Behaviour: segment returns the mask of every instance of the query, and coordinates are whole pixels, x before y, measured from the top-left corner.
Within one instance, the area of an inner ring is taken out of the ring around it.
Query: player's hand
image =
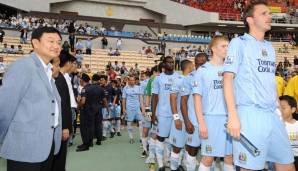
[[[199,134],[202,139],[207,139],[208,137],[208,131],[206,126],[204,122],[200,123],[199,124]]]
[[[236,139],[240,139],[240,130],[241,126],[240,121],[237,115],[232,116],[228,117],[227,130],[227,131],[232,137]]]
[[[145,115],[144,113],[145,118],[147,121],[151,121],[152,111],[151,113],[150,107],[146,107],[145,110]]]
[[[69,136],[69,130],[67,129],[63,129],[62,132],[62,140],[64,141],[68,140]]]
[[[158,121],[156,116],[154,115],[151,116],[151,121],[153,125],[157,125]]]
[[[182,121],[179,119],[175,120],[174,119],[176,129],[178,130],[182,130]]]
[[[194,127],[192,123],[188,120],[186,121],[185,122],[186,130],[188,134],[193,134],[194,130]]]

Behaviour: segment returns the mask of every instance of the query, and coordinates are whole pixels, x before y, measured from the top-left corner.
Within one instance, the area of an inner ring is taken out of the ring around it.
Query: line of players
[[[227,56],[229,40],[223,36],[215,36],[209,45],[212,52],[211,60],[206,63],[207,57],[204,53],[198,54],[195,58],[195,69],[192,62],[184,59],[181,63],[182,74],[174,73],[174,61],[171,56],[167,56],[160,65],[153,68],[154,73],[151,77],[144,80],[139,87],[134,85],[135,77],[130,77],[128,84],[123,91],[123,111],[127,114],[128,130],[131,144],[133,141],[131,124],[134,119],[139,120],[143,130],[141,135],[143,150],[142,157],[149,155],[146,160],[151,170],[155,170],[155,161],[157,161],[159,171],[164,171],[169,161],[170,170],[185,170],[182,166],[182,158],[187,171],[195,171],[197,166],[197,156],[200,149],[202,157],[199,166],[199,171],[210,171],[216,157],[224,158],[223,166],[221,165],[222,170],[227,171],[231,171],[235,170],[233,164],[232,137],[228,134],[226,126],[228,119],[228,110],[226,104],[223,87],[224,60]],[[256,163],[253,157],[249,163],[247,157],[249,154],[240,152],[236,161],[242,164],[252,168],[262,167],[262,164]],[[288,146],[288,142],[278,144],[288,152],[288,157],[278,161],[286,160],[291,161],[291,150]],[[247,34],[242,37],[251,40],[251,36]],[[229,67],[230,59],[226,59],[225,64]]]
[[[165,170],[164,157],[169,155],[170,161],[170,166],[171,170],[184,170],[181,164],[182,158],[185,158],[185,162],[186,170],[193,171],[196,169],[197,161],[196,157],[200,146],[202,158],[199,170],[209,170],[215,157],[224,157],[224,170],[234,170],[232,156],[232,145],[231,140],[226,131],[225,124],[227,121],[227,111],[224,98],[222,84],[223,62],[227,54],[228,40],[225,36],[215,36],[208,47],[212,50],[212,55],[209,61],[202,65],[198,63],[200,56],[195,58],[196,67],[195,71],[191,61],[187,60],[182,61],[181,65],[182,71],[182,76],[174,71],[174,61],[172,57],[168,56],[164,58],[164,71],[155,79],[152,89],[152,102],[151,106],[152,114],[152,122],[156,124],[157,128],[157,139],[155,142],[156,158],[158,165],[160,171]],[[168,153],[164,153],[167,148]]]

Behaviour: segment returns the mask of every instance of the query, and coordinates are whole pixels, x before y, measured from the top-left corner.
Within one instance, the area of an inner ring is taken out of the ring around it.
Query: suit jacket
[[[65,78],[62,73],[59,73],[58,77],[56,78],[55,79],[55,83],[56,85],[61,98],[61,106],[62,124],[62,129],[69,129],[70,134],[72,131],[72,116],[71,107],[70,96],[68,86]]]
[[[6,74],[4,76],[3,85],[0,89],[0,145],[0,156],[7,159],[24,162],[32,162],[32,163],[45,161],[49,155],[54,139],[55,147],[54,153],[57,154],[60,148],[62,135],[61,122],[61,100],[53,79],[51,81],[52,86],[51,86],[42,64],[34,52],[29,57],[25,57],[13,63]],[[54,129],[55,98],[59,107],[59,113],[58,126]]]

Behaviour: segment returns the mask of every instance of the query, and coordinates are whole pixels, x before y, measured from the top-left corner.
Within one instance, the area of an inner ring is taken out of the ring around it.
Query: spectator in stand
[[[121,50],[122,48],[122,42],[121,38],[118,38],[116,44],[116,49],[117,49]]]
[[[151,46],[147,46],[149,47],[145,50],[145,54],[147,54],[145,55],[152,54],[152,51]]]
[[[85,29],[82,25],[81,23],[79,27],[77,30],[78,34],[83,34],[81,35],[85,34],[86,30]]]
[[[114,70],[113,67],[110,67],[107,74],[108,74],[109,78],[109,80],[114,80],[116,78],[117,74]]]
[[[108,63],[105,68],[105,71],[109,71],[112,66],[111,62],[109,60]]]
[[[86,50],[86,54],[91,55],[92,49],[92,42],[91,38],[88,38],[85,43]]]
[[[108,55],[111,56],[115,55],[114,54],[114,52],[111,46],[108,51]]]
[[[160,52],[158,48],[155,46],[153,48],[153,54],[156,55]]]
[[[165,54],[166,45],[165,41],[161,41],[160,48],[161,53]]]
[[[145,55],[146,53],[145,54],[146,49],[147,48],[143,47],[142,48],[139,52],[139,54]]]
[[[81,40],[79,39],[76,44],[76,48],[75,46],[76,50],[80,50],[83,51],[84,46]]]
[[[75,23],[71,22],[68,27],[69,39],[70,46],[71,50],[71,52],[74,52],[75,36],[75,29],[74,24]]]
[[[67,53],[68,51],[69,53],[69,50],[71,47],[68,42],[69,41],[64,41],[64,42],[62,46],[62,50]]]
[[[284,68],[292,67],[291,66],[291,64],[287,58],[288,57],[284,57]]]
[[[16,50],[14,45],[11,45],[8,51],[8,53],[12,54],[16,54],[17,52],[17,48]]]
[[[287,44],[283,44],[283,52],[285,53],[289,53]]]
[[[121,55],[118,49],[117,48],[114,52],[112,48],[111,47],[108,53],[108,55],[113,56],[120,56]]]
[[[2,44],[4,36],[5,36],[5,34],[4,30],[0,28],[0,43]]]
[[[298,70],[298,58],[295,54],[294,59],[294,67],[297,72]]]
[[[27,32],[28,30],[24,28],[23,28],[19,31],[21,32],[20,39],[20,43],[22,44],[26,44],[27,42]]]
[[[134,71],[135,71],[137,75],[140,75],[140,70],[138,64],[139,63],[135,63]]]
[[[22,49],[22,45],[18,45],[18,48],[16,53],[19,54],[24,54],[24,51]]]
[[[118,64],[118,61],[116,61],[115,61],[113,66],[112,64],[113,69],[116,71],[120,71],[121,66]]]
[[[78,66],[78,68],[81,68],[82,67],[83,55],[81,50],[77,50],[76,55],[75,55]]]
[[[102,49],[106,49],[108,45],[108,41],[106,37],[104,35],[102,39],[101,38],[102,45]]]
[[[71,51],[71,52],[75,52],[74,51],[75,47],[74,49],[75,39],[75,34],[74,33],[70,33],[69,36],[69,40]]]
[[[1,49],[1,53],[8,53],[9,52],[9,48],[8,48],[6,43],[4,43],[3,46],[2,51]]]
[[[4,63],[3,62],[3,57],[0,57],[0,85],[1,87],[2,83],[3,76],[6,70],[6,67]]]
[[[128,74],[128,70],[126,66],[125,67],[125,63],[123,60],[122,65],[120,69],[120,74],[123,75],[127,75]]]

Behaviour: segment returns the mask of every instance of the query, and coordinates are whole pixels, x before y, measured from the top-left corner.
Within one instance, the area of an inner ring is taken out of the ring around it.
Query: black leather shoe
[[[115,132],[111,132],[110,137],[111,138],[113,138],[115,134]]]
[[[96,144],[97,145],[101,145],[101,141],[97,141]]]
[[[89,149],[89,147],[87,146],[82,146],[82,147],[77,149],[76,152],[88,151]]]
[[[163,168],[159,168],[158,171],[165,171],[165,167],[161,167]]]

